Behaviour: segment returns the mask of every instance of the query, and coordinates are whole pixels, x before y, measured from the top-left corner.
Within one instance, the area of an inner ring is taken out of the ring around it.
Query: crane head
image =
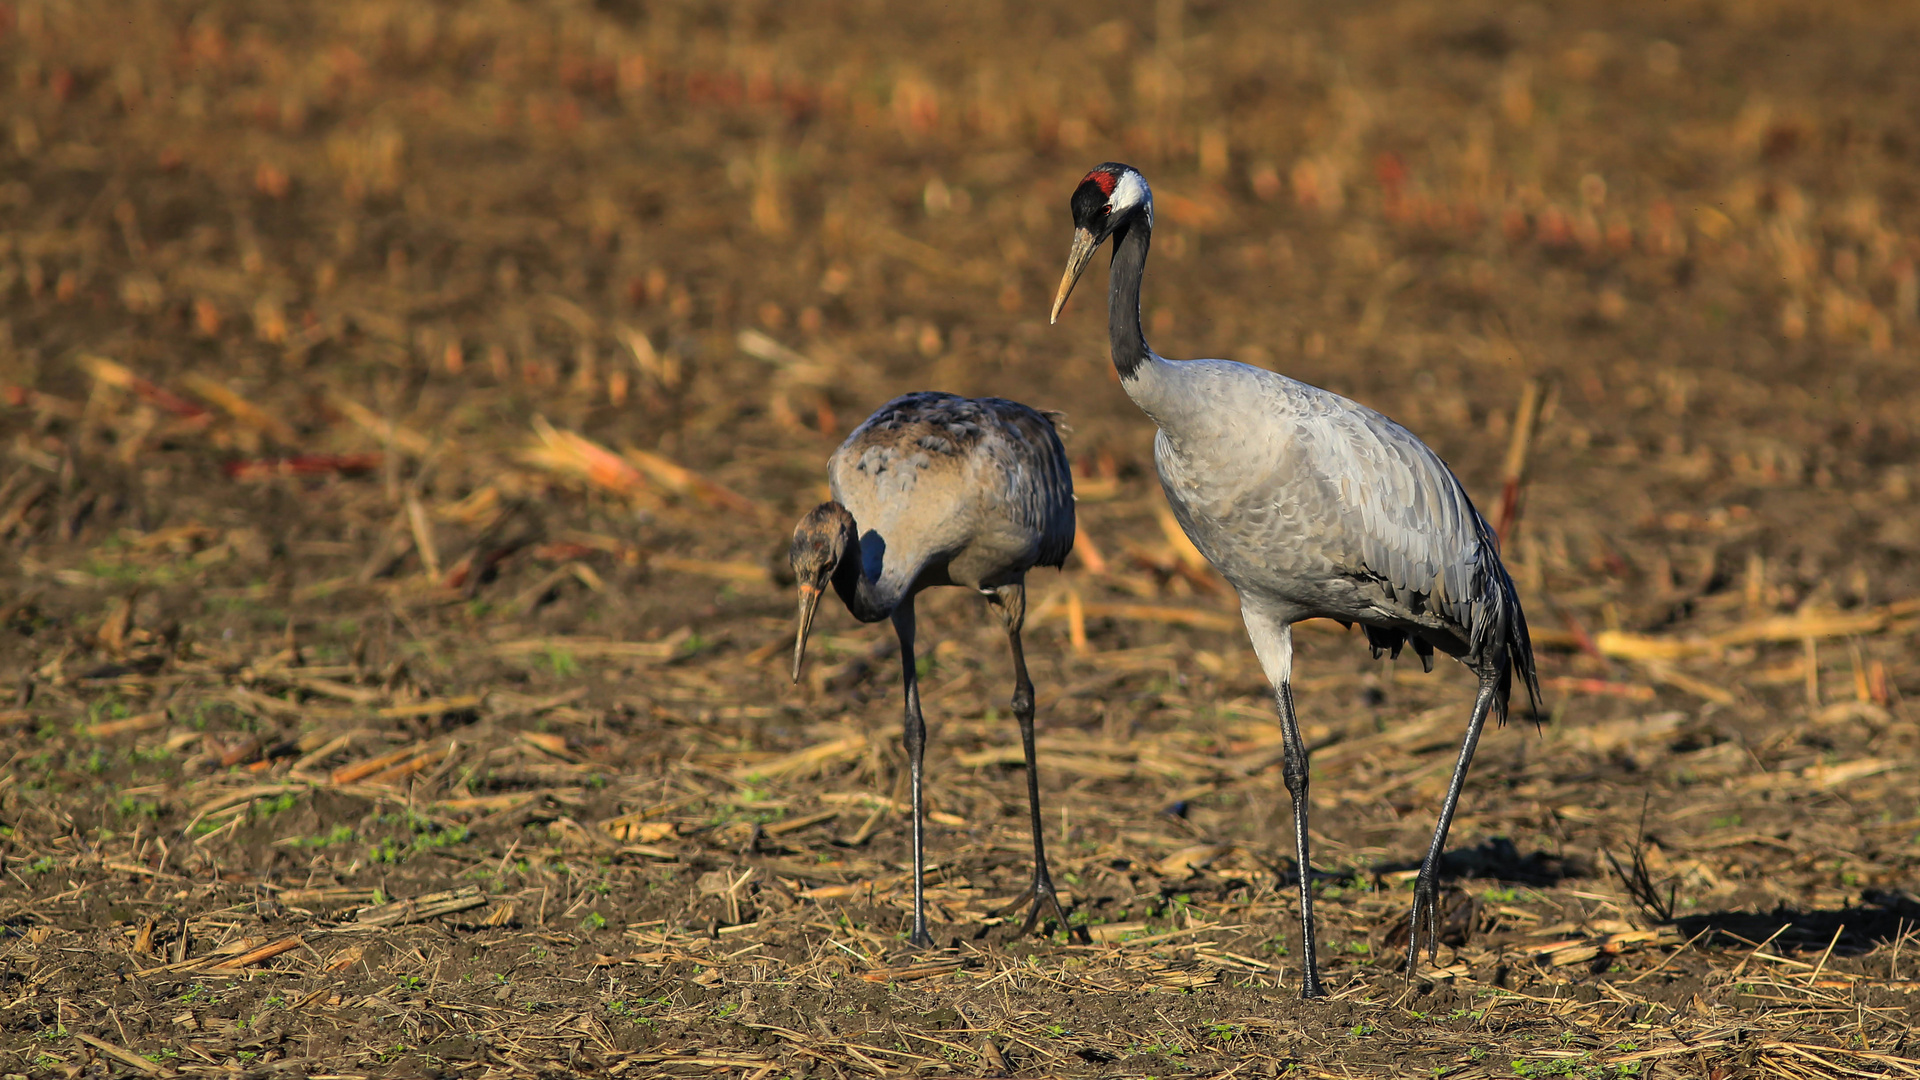
[[[1101,244],[1140,214],[1150,227],[1152,216],[1152,195],[1145,179],[1137,170],[1125,164],[1109,162],[1096,167],[1084,177],[1069,200],[1075,229],[1067,266],[1053,305],[1050,322],[1056,321],[1080,276]]]
[[[856,525],[851,513],[838,503],[829,501],[820,505],[803,517],[796,527],[790,549],[790,562],[795,574],[798,591],[798,616],[792,676],[795,683],[799,679],[811,625],[821,598],[856,538]]]

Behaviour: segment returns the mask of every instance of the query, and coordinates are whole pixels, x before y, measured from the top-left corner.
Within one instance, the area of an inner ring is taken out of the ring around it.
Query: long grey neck
[[[1117,231],[1110,272],[1109,319],[1110,345],[1113,362],[1124,383],[1138,378],[1142,367],[1154,358],[1144,336],[1140,315],[1140,295],[1144,270],[1151,239],[1151,223],[1148,217],[1140,215]]]

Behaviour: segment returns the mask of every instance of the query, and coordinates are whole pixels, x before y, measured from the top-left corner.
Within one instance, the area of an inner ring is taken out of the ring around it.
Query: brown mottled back
[[[1051,419],[1024,405],[998,398],[969,399],[945,393],[920,392],[888,401],[846,439],[829,464],[833,495],[858,521],[863,574],[881,593],[899,597],[919,586],[949,582],[982,589],[1016,579],[1035,565],[1060,566],[1070,550],[1074,531],[1070,469]]]
[[[874,448],[917,448],[936,455],[957,459],[973,450],[986,435],[993,418],[980,402],[954,395],[935,392],[919,392],[897,398],[881,406],[848,438],[841,451],[859,453]],[[1021,411],[1032,412],[1023,406],[1015,406]]]

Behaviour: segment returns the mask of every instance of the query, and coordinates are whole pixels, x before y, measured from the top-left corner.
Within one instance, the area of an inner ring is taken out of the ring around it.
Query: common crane
[[[1282,727],[1284,781],[1293,802],[1299,877],[1304,998],[1324,996],[1317,967],[1309,862],[1308,760],[1291,693],[1292,623],[1317,616],[1362,625],[1375,655],[1410,644],[1428,671],[1436,648],[1465,663],[1479,678],[1479,688],[1434,834],[1418,873],[1408,925],[1407,974],[1412,977],[1423,938],[1431,961],[1438,949],[1437,878],[1445,842],[1475,748],[1489,710],[1504,720],[1516,671],[1538,713],[1539,690],[1528,630],[1514,585],[1500,560],[1494,535],[1453,473],[1435,452],[1399,424],[1344,397],[1264,369],[1226,360],[1171,361],[1152,352],[1141,329],[1139,297],[1153,226],[1152,192],[1139,170],[1110,161],[1087,173],[1070,198],[1074,232],[1068,260],[1051,312],[1054,322],[1099,245],[1113,239],[1108,310],[1111,357],[1126,392],[1158,426],[1154,447],[1157,473],[1175,516],[1193,543],[1236,589],[1251,643],[1275,694]]]
[[[790,556],[800,590],[793,676],[798,681],[810,628],[821,597],[829,585],[862,623],[891,618],[900,643],[912,809],[913,945],[931,946],[924,910],[923,757],[926,738],[915,665],[914,597],[928,586],[955,585],[982,592],[997,609],[1007,630],[1015,677],[1012,707],[1020,727],[1026,763],[1035,866],[1032,884],[1007,910],[1032,901],[1021,932],[1030,932],[1047,911],[1071,932],[1049,874],[1042,833],[1034,738],[1034,694],[1024,658],[1021,635],[1026,610],[1025,573],[1035,566],[1062,567],[1076,536],[1070,465],[1049,417],[1020,403],[997,398],[969,399],[936,391],[902,395],[882,406],[846,439],[829,461],[832,499],[806,514],[795,530]]]

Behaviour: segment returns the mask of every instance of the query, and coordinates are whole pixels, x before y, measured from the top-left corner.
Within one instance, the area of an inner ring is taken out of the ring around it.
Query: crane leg
[[[1496,670],[1483,675],[1468,726],[1448,788],[1434,835],[1416,880],[1412,907],[1408,924],[1409,933],[1406,973],[1410,980],[1414,975],[1423,938],[1430,961],[1436,959],[1440,937],[1440,919],[1438,910],[1437,879],[1446,841],[1468,770],[1487,716],[1492,707],[1503,672]]]
[[[1005,914],[1029,907],[1020,932],[1022,936],[1033,932],[1041,917],[1050,912],[1058,921],[1062,929],[1075,936],[1083,943],[1091,943],[1085,928],[1071,926],[1060,903],[1050,876],[1044,844],[1034,734],[1034,692],[1025,661],[1021,636],[1026,606],[1024,584],[1017,583],[996,589],[992,601],[1000,610],[1006,625],[1015,675],[1015,687],[1011,705],[1019,724],[1025,758],[1032,834],[1034,847],[1034,876],[1029,888],[999,912]]]
[[[1283,735],[1283,778],[1293,803],[1302,930],[1303,966],[1302,998],[1309,999],[1326,996],[1317,968],[1308,830],[1309,826],[1309,764],[1308,753],[1298,725],[1289,681],[1281,681],[1276,690]]]
[[[1292,624],[1272,618],[1259,608],[1243,603],[1242,614],[1254,649],[1273,688],[1283,733],[1283,778],[1293,804],[1300,899],[1303,979],[1301,996],[1307,1000],[1326,996],[1318,973],[1311,882],[1309,827],[1309,755],[1298,726],[1290,684],[1292,656]]]
[[[894,610],[892,620],[899,640],[903,671],[904,698],[904,744],[909,760],[913,878],[913,916],[910,943],[917,947],[932,947],[933,941],[926,925],[924,897],[924,836],[923,763],[926,735],[924,719],[920,707],[914,646],[915,632],[913,597],[909,594]]]

